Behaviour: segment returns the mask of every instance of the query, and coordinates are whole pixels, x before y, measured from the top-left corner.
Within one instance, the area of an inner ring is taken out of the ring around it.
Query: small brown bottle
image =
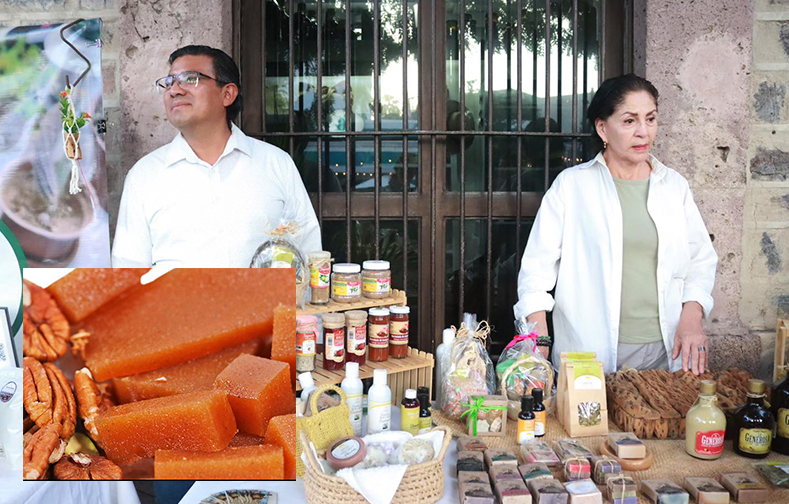
[[[765,458],[770,452],[775,421],[770,411],[764,406],[764,398],[765,384],[762,380],[750,379],[746,403],[735,412],[733,421],[735,429],[734,449],[737,454],[751,458]]]

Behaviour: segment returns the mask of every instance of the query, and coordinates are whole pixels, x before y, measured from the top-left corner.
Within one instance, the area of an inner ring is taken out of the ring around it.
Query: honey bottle
[[[735,438],[734,443],[735,452],[740,455],[751,458],[765,458],[770,453],[773,431],[775,423],[772,413],[764,406],[764,398],[765,384],[763,380],[750,379],[748,383],[748,391],[746,403],[735,412],[733,421]]]

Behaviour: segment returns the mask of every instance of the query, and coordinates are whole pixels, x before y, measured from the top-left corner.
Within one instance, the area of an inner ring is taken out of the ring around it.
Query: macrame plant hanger
[[[79,145],[79,127],[76,127],[76,134],[74,131],[78,117],[75,110],[72,97],[72,91],[89,72],[91,69],[91,64],[88,58],[81,52],[70,42],[64,37],[64,31],[85,20],[83,19],[78,19],[64,26],[60,30],[60,37],[64,43],[68,45],[79,57],[85,61],[87,67],[72,85],[69,80],[68,74],[65,75],[65,98],[68,104],[68,109],[70,113],[70,119],[64,123],[63,140],[63,146],[65,155],[71,162],[71,178],[69,188],[70,194],[75,194],[81,192],[79,185],[79,177],[80,167],[78,162],[81,157],[81,151]]]

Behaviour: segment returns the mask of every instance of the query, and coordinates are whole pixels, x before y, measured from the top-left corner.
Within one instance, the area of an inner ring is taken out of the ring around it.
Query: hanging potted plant
[[[61,92],[60,106],[62,118],[63,128],[64,147],[66,155],[70,160],[78,160],[82,158],[82,154],[79,145],[80,128],[84,127],[91,118],[87,112],[83,112],[77,117],[71,98],[71,93],[72,89],[68,88]]]

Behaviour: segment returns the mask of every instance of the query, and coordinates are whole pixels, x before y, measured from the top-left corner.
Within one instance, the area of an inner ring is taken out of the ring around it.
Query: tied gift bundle
[[[548,406],[552,405],[553,393],[554,372],[550,364],[536,349],[537,335],[535,331],[536,323],[529,322],[524,316],[515,321],[515,327],[518,335],[506,346],[497,363],[496,370],[499,386],[499,393],[505,396],[509,401],[509,417],[513,420],[517,419],[521,406],[521,398],[525,395],[531,395],[533,389],[538,388],[544,391],[544,399]]]
[[[558,390],[557,415],[565,430],[572,437],[580,437],[604,435],[608,433],[608,422],[605,385],[602,362],[596,360],[596,354],[592,352],[562,352],[560,369],[557,388]]]
[[[466,418],[469,436],[504,436],[506,433],[507,409],[507,400],[504,396],[492,395],[487,395],[483,396],[472,396],[470,403],[463,403],[469,408],[460,415]]]
[[[485,342],[490,332],[487,322],[483,321],[477,325],[475,330],[470,330],[463,322],[457,333],[451,349],[447,372],[443,378],[445,391],[444,402],[440,406],[449,415],[455,418],[460,418],[462,413],[467,409],[472,396],[489,395],[494,393],[496,386],[496,377],[493,364],[486,350]]]
[[[293,222],[281,222],[280,225],[268,231],[269,238],[258,247],[250,263],[250,268],[296,268],[296,298],[299,308],[305,307],[310,280],[308,265],[304,255],[299,248],[295,239],[300,230],[299,224]]]

